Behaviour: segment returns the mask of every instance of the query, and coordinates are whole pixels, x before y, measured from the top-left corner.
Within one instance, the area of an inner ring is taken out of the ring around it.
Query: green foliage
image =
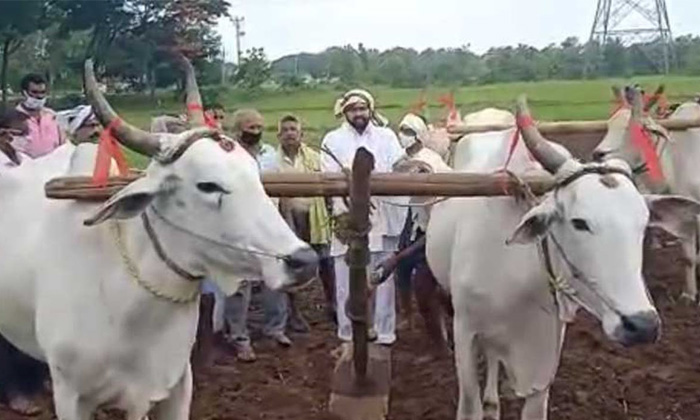
[[[173,51],[181,51],[192,59],[204,84],[220,80],[220,72],[212,68],[212,62],[219,53],[221,39],[215,30],[215,24],[220,17],[228,15],[229,0],[27,0],[0,2],[0,48],[6,44],[8,51],[4,54],[3,79],[15,88],[23,74],[29,71],[47,74],[53,88],[80,92],[82,88],[82,68],[85,58],[91,57],[95,60],[98,71],[105,76],[110,91],[122,91],[127,88],[137,91],[149,90],[153,98],[157,88],[182,86],[180,70],[170,62]]]
[[[246,54],[242,57],[240,65],[236,74],[236,78],[237,84],[247,89],[257,89],[264,83],[270,79],[271,71],[271,67],[263,48],[253,48],[246,51]]]
[[[47,6],[44,2],[38,1],[6,2],[0,2],[0,51],[2,54],[2,61],[0,71],[0,88],[2,91],[2,107],[5,107],[7,100],[7,76],[10,57],[19,50],[22,45],[24,37],[47,26],[50,21],[49,16],[50,14]]]
[[[655,67],[650,57],[661,53],[661,45],[655,42],[625,46],[614,40],[603,48],[595,43],[582,44],[576,37],[569,37],[559,44],[552,44],[540,49],[525,45],[492,48],[482,55],[475,54],[465,47],[450,49],[430,49],[420,52],[412,49],[396,48],[382,52],[366,48],[361,44],[356,48],[350,45],[330,48],[318,54],[301,54],[284,57],[272,63],[273,76],[279,80],[286,80],[291,74],[298,78],[306,76],[328,82],[338,78],[345,86],[360,83],[379,84],[394,87],[407,87],[469,85],[509,82],[547,80],[571,80],[602,77],[622,77],[657,74],[662,70]],[[673,70],[679,74],[699,74],[700,67],[700,37],[687,36],[676,39],[677,66]]]

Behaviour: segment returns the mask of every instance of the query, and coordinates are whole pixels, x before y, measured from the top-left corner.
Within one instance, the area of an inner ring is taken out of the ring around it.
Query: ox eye
[[[197,187],[200,191],[208,194],[215,193],[226,193],[228,192],[221,187],[221,186],[216,183],[212,182],[199,182],[201,183],[197,183]]]
[[[587,222],[583,219],[577,218],[575,218],[571,220],[571,222],[574,228],[575,229],[579,231],[584,231],[591,232],[591,230]]]

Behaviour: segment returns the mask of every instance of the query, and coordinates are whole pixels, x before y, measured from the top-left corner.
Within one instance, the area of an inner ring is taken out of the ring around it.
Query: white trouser
[[[391,344],[396,340],[395,327],[395,300],[394,281],[393,276],[376,289],[375,296],[374,328],[378,336],[377,343],[382,344]],[[338,327],[338,337],[344,341],[352,341],[352,325],[346,314],[345,308],[349,295],[349,268],[345,260],[345,256],[335,256],[337,315]],[[369,270],[389,256],[390,252],[371,252]]]

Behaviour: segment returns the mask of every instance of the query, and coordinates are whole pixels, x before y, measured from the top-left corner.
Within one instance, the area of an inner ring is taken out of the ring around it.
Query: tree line
[[[99,71],[115,91],[121,86],[154,92],[156,88],[178,83],[181,76],[169,60],[175,50],[182,52],[192,60],[201,74],[213,79],[221,74],[221,64],[215,69],[221,41],[214,28],[219,18],[227,16],[230,5],[227,0],[23,0],[0,2],[0,52],[2,56],[2,66],[0,70],[0,83],[4,104],[10,87],[16,87],[23,74],[29,71],[45,74],[53,88],[80,90],[82,83],[82,67],[86,58],[92,57]]]
[[[397,48],[384,51],[365,48],[363,44],[330,48],[318,54],[297,54],[284,57],[272,63],[272,73],[282,84],[301,85],[307,79],[327,80],[332,79],[347,83],[381,84],[396,87],[422,87],[430,85],[463,85],[559,79],[577,79],[607,77],[627,77],[661,73],[657,58],[662,52],[661,45],[654,42],[627,46],[615,40],[602,47],[595,42],[581,43],[576,37],[571,37],[558,44],[553,44],[540,49],[525,45],[492,48],[480,56],[466,47],[442,49],[429,49],[419,52],[413,49]],[[677,74],[700,75],[700,37],[690,35],[676,38],[672,58],[672,71]]]
[[[182,85],[181,74],[169,58],[174,50],[181,51],[193,61],[201,86],[224,84],[247,90],[255,90],[268,83],[292,88],[317,84],[352,85],[357,84],[408,87],[470,85],[502,82],[615,77],[655,74],[660,72],[653,58],[660,53],[660,45],[654,42],[627,46],[614,41],[602,47],[594,42],[583,43],[573,37],[540,49],[525,45],[492,48],[483,54],[476,54],[467,47],[418,51],[406,48],[396,48],[384,51],[366,48],[363,44],[329,48],[318,54],[295,54],[270,62],[262,48],[253,48],[246,51],[239,66],[221,62],[221,38],[214,28],[218,20],[229,16],[230,0],[19,0],[0,2],[0,84],[4,105],[11,87],[16,90],[22,76],[29,71],[45,74],[53,89],[80,93],[82,86],[82,67],[86,57],[92,57],[110,93],[122,91],[155,93],[156,89]],[[700,76],[700,36],[685,36],[676,38],[673,59],[673,73]],[[222,90],[203,88],[204,99],[211,102]]]

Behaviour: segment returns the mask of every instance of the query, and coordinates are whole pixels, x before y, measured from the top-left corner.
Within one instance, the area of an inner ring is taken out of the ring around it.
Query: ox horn
[[[612,85],[612,91],[615,98],[617,102],[623,104],[627,105],[627,101],[620,86],[616,85]]]
[[[631,119],[638,122],[642,120],[644,106],[643,101],[643,97],[640,90],[637,88],[630,88],[631,103],[632,107],[631,108]]]
[[[151,157],[157,155],[160,150],[160,142],[158,136],[139,129],[122,120],[120,124],[111,129],[117,140],[125,146],[135,151]],[[114,111],[98,88],[93,69],[93,63],[91,59],[87,59],[84,68],[84,80],[86,96],[98,119],[103,126],[107,127],[114,121],[119,118],[118,114]]]
[[[527,147],[538,162],[550,173],[555,174],[566,161],[567,157],[558,152],[541,134],[537,128],[533,125],[521,127],[522,137]],[[531,118],[531,116],[525,94],[518,97],[516,105],[516,115],[519,120],[525,118]]]
[[[647,112],[654,106],[658,103],[665,91],[665,86],[664,84],[660,84],[650,99],[645,105],[644,103],[644,111]]]
[[[200,127],[205,125],[205,120],[201,96],[199,91],[194,68],[191,62],[181,53],[177,53],[176,56],[185,73],[185,79],[186,101],[188,121],[191,127]]]

